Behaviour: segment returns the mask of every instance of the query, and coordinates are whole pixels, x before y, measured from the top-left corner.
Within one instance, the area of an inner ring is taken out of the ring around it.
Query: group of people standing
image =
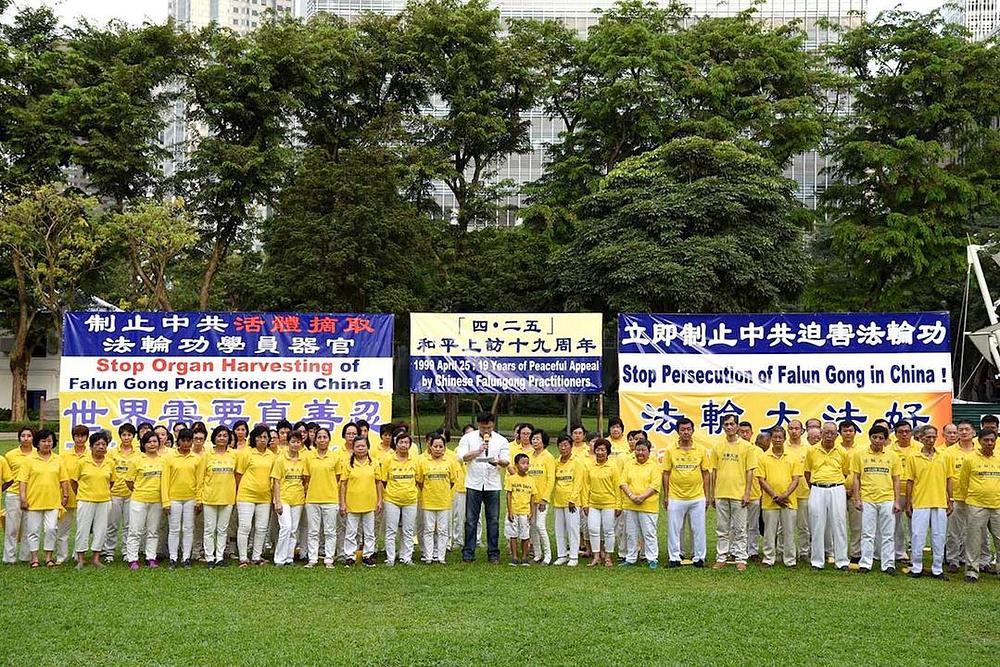
[[[343,425],[336,444],[329,430],[308,423],[248,426],[244,421],[208,431],[204,424],[120,426],[115,444],[108,433],[73,428],[73,446],[59,453],[52,431],[22,428],[17,447],[0,458],[5,517],[3,562],[55,566],[68,559],[68,537],[75,528],[76,567],[113,561],[119,547],[130,568],[158,567],[165,551],[169,567],[187,567],[200,558],[211,568],[223,565],[233,537],[240,568],[262,564],[266,548],[278,567],[302,560],[306,567],[375,563],[376,543],[384,544],[386,565],[412,564],[417,542],[425,563],[444,563],[448,549],[460,544],[463,562],[475,560],[484,515],[487,560],[498,563],[501,499],[505,500],[504,533],[509,542],[510,565],[544,564],[610,566],[659,566],[658,521],[662,506],[667,517],[667,566],[681,566],[685,533],[690,534],[690,561],[703,568],[707,559],[706,510],[714,506],[717,540],[715,567],[745,570],[748,562],[794,566],[803,557],[815,569],[856,567],[865,573],[878,566],[889,575],[905,564],[911,577],[923,574],[922,549],[930,535],[932,576],[963,568],[970,583],[995,566],[990,537],[1000,541],[1000,457],[994,454],[998,423],[986,416],[978,429],[968,421],[936,427],[878,421],[863,435],[854,422],[796,421],[755,434],[752,425],[729,415],[722,420],[723,437],[710,440],[699,437],[690,418],[675,421],[676,438],[653,445],[643,430],[627,432],[620,418],[611,419],[607,438],[588,432],[578,423],[556,438],[556,454],[549,452],[550,435],[528,423],[515,426],[513,443],[494,430],[495,416],[484,412],[451,450],[446,433],[434,432],[418,442],[404,425],[384,425],[372,445],[366,422]],[[549,513],[554,513],[555,555],[549,538]]]

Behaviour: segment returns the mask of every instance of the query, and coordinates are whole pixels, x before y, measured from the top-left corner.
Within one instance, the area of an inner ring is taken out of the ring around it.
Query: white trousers
[[[414,546],[415,525],[417,510],[417,505],[400,506],[386,500],[384,504],[384,511],[386,563],[391,564],[396,563],[397,551],[396,539],[397,533],[401,533],[400,542],[398,553],[400,562],[408,562],[412,561]]]
[[[911,545],[913,552],[911,571],[920,574],[923,568],[922,547],[926,542],[928,531],[931,537],[932,557],[931,573],[936,575],[943,573],[944,548],[947,519],[947,511],[942,508],[913,508],[911,522]]]
[[[274,557],[274,564],[292,564],[294,560],[294,552],[297,539],[299,526],[303,509],[303,505],[292,506],[286,503],[282,503],[282,513],[277,517],[278,523],[278,534]]]
[[[740,499],[716,499],[717,562],[725,562],[731,553],[737,563],[745,563],[747,558],[747,544],[746,523],[747,508],[743,506]]]
[[[99,554],[105,544],[107,532],[108,519],[111,501],[97,503],[85,501],[78,501],[78,506],[76,514],[76,530],[74,542],[74,550],[80,555],[91,549],[94,554]]]
[[[337,521],[339,510],[338,504],[328,503],[330,504],[308,503],[306,507],[308,530],[307,550],[309,562],[315,565],[318,561],[319,557],[320,538],[321,530],[324,537],[324,560],[326,564],[334,563],[336,555]]]
[[[238,524],[237,539],[237,545],[240,561],[244,562],[250,560],[257,561],[261,560],[266,535],[269,527],[270,513],[270,503],[254,503],[241,501],[237,503]],[[251,530],[253,528],[253,554],[248,553]]]
[[[705,498],[690,500],[683,500],[669,499],[668,504],[668,560],[677,562],[682,560],[683,556],[682,543],[682,529],[686,518],[689,520],[693,537],[693,561],[704,560],[707,554],[706,537],[706,521]]]
[[[798,557],[809,560],[811,548],[809,514],[810,498],[797,498],[796,525],[798,536]],[[805,480],[802,480],[803,485]]]
[[[608,555],[612,554],[615,549],[615,509],[588,509],[587,524],[588,532],[590,539],[591,549],[595,555],[601,551]]]
[[[358,548],[358,542],[359,528],[363,535],[363,557],[367,558],[373,556],[375,552],[375,511],[363,513],[357,513],[349,512],[346,519],[345,551],[347,558],[353,559]]]
[[[130,504],[129,531],[129,537],[127,545],[127,561],[132,562],[138,561],[140,544],[144,540],[146,560],[154,560],[156,556],[159,526],[163,506],[158,502],[149,503],[132,500]]]
[[[537,509],[535,522],[531,524],[530,535],[533,553],[536,560],[541,560],[547,563],[551,563],[551,545],[547,525],[547,520],[549,505],[547,504],[545,510]]]
[[[19,559],[23,561],[28,559],[28,551],[26,539],[28,513],[21,510],[19,494],[15,493],[5,493],[3,498],[6,515],[5,532],[5,539],[3,551],[3,562],[10,564]]]
[[[44,537],[44,551],[55,551],[58,519],[58,509],[40,511],[32,510],[27,511],[27,521],[25,541],[30,552],[36,552],[40,550],[40,537]]]
[[[850,563],[847,556],[846,493],[843,485],[831,487],[812,486],[809,502],[811,541],[810,562],[812,566],[821,568],[825,566],[825,538],[828,526],[831,532],[834,559],[836,568],[845,567]]]
[[[763,545],[763,563],[769,565],[775,565],[777,551],[781,550],[784,566],[793,567],[796,563],[796,556],[794,540],[796,516],[797,510],[788,508],[763,509],[764,528]],[[779,532],[781,542],[779,546]]]
[[[171,501],[168,522],[169,529],[168,536],[168,556],[170,560],[177,560],[179,547],[181,550],[180,561],[190,560],[193,546],[195,505],[195,499],[183,501]]]
[[[992,533],[993,540],[1000,542],[1000,509],[990,509],[966,504],[966,534],[965,538],[966,556],[966,576],[977,578],[981,567],[988,565],[991,560],[989,553],[989,538]]]
[[[121,539],[122,555],[124,556],[127,549],[129,522],[129,511],[130,497],[112,496],[109,510],[107,532],[103,551],[105,556],[113,557],[118,546],[119,526],[121,526]]]
[[[871,569],[877,545],[880,556],[880,564],[882,572],[895,567],[895,547],[894,543],[895,519],[893,512],[893,501],[886,501],[877,503],[863,502],[862,511],[862,522],[859,567]]]
[[[578,558],[580,542],[580,531],[579,527],[581,511],[578,507],[571,513],[568,507],[555,507],[555,533],[557,559],[567,559],[575,562]]]
[[[451,510],[423,510],[423,538],[422,545],[423,561],[429,563],[433,561],[444,563],[449,539],[449,528],[451,521]]]
[[[464,526],[465,516],[466,494],[464,491],[460,492],[456,491],[453,497],[451,513],[451,521],[452,521],[449,540],[449,548],[456,545],[460,550],[464,543]]]
[[[62,518],[58,521],[57,534],[56,561],[59,565],[67,559],[69,552],[69,537],[76,524],[75,517],[77,509],[66,509]]]
[[[204,525],[204,533],[203,542],[206,562],[222,562],[227,544],[227,538],[233,505],[203,505]]]
[[[759,556],[759,546],[761,539],[760,529],[761,509],[761,499],[756,499],[749,502],[746,508],[747,536],[747,556]]]
[[[658,550],[657,527],[658,513],[644,512],[627,509],[624,513],[626,521],[626,562],[635,563],[638,558],[640,537],[644,546],[644,555],[647,561],[653,562],[658,560]]]

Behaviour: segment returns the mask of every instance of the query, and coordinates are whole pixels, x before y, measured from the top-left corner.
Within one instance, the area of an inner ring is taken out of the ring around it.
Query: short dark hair
[[[610,453],[611,449],[611,443],[606,439],[602,438],[598,438],[594,443],[593,448],[595,455],[598,447],[602,447],[605,449],[606,453]]]
[[[56,445],[55,434],[50,429],[43,429],[33,432],[33,446],[37,449],[41,441],[47,438],[51,438],[54,446]]]
[[[409,432],[405,431],[399,431],[393,435],[393,439],[391,444],[391,448],[395,450],[398,442],[404,438],[410,441],[412,446],[412,438]],[[367,439],[360,436],[354,440],[364,440],[367,444]]]
[[[883,426],[879,425],[875,425],[870,428],[868,433],[869,437],[876,434],[881,433],[884,437],[889,438],[889,433],[888,429]]]
[[[221,424],[216,427],[213,430],[210,437],[210,441],[214,446],[217,436],[221,433],[226,433],[228,436],[228,440],[227,445],[232,444],[234,439],[233,434],[228,427],[223,424]]]
[[[177,432],[176,438],[178,442],[183,441],[193,440],[194,431],[190,429],[184,428]]]
[[[276,431],[282,428],[286,428],[290,430],[293,428],[291,422],[286,419],[281,419],[276,423],[275,427],[274,427]]]
[[[268,439],[268,443],[270,443],[271,437],[270,429],[267,425],[261,424],[257,424],[252,430],[248,436],[248,441],[251,447],[256,447],[256,440],[261,435],[266,434]]]
[[[639,440],[635,443],[635,447],[637,448],[641,445],[645,447],[648,450],[652,449],[651,448],[651,444],[649,441],[644,438],[645,439]]]
[[[482,412],[477,415],[477,424],[495,423],[496,419],[494,414],[490,412]]]
[[[753,428],[751,422],[744,420],[745,421],[740,421],[738,424],[739,427],[746,427]]]
[[[980,425],[985,427],[986,423],[990,422],[993,423],[1000,423],[1000,418],[992,414],[988,414],[981,417],[980,421]]]
[[[514,458],[514,462],[515,464],[519,463],[520,460],[528,460],[529,458],[526,454],[522,453],[517,453]]]
[[[119,436],[125,433],[129,433],[136,436],[137,431],[136,427],[131,424],[126,422],[119,426],[118,431]]]
[[[191,428],[192,434],[201,433],[207,436],[208,432],[205,422],[197,421],[192,424]]]
[[[608,426],[610,432],[610,428],[617,425],[621,428],[624,433],[625,427],[624,423],[621,418],[616,416],[609,419]]]
[[[578,422],[573,422],[570,426],[569,433],[571,434],[578,429],[586,431],[586,430],[582,423]]]
[[[971,427],[975,428],[975,425],[971,420],[963,418],[955,422],[956,426],[959,426],[963,424],[967,424]]]
[[[106,446],[110,441],[110,437],[108,433],[104,430],[100,430],[90,435],[89,440],[89,445],[92,449],[98,441],[104,440]]]
[[[343,425],[341,432],[341,437],[346,439],[347,429],[351,427],[355,428],[356,433],[359,432],[356,422],[348,422]]]
[[[997,433],[994,429],[988,428],[984,428],[979,432],[978,437],[981,440],[985,436],[990,436],[997,437]]]
[[[908,426],[912,429],[912,424],[905,418],[900,418],[893,426],[893,430],[899,430],[901,426]]]
[[[146,451],[146,445],[151,439],[155,439],[158,445],[159,441],[158,437],[153,430],[151,430],[146,432],[140,440],[140,444],[139,446],[140,452],[145,453]]]
[[[733,414],[727,414],[722,417],[721,423],[723,424],[727,423],[730,419],[739,425],[739,420],[737,416]]]
[[[544,429],[533,429],[531,435],[531,439],[534,439],[535,435],[539,435],[542,441],[543,447],[547,448],[549,444],[549,437],[547,433]]]
[[[681,417],[676,420],[675,425],[676,430],[681,426],[687,424],[691,426],[694,430],[694,421],[687,417]]]
[[[558,445],[565,441],[571,444],[572,440],[568,433],[562,432],[557,437],[556,441]]]
[[[78,424],[72,428],[71,433],[71,437],[84,436],[89,436],[90,432],[88,427],[82,424]]]
[[[297,429],[293,429],[291,433],[289,434],[288,439],[290,443],[294,439],[295,439],[301,442],[303,441],[303,437],[301,433]]]
[[[838,432],[843,432],[844,429],[848,427],[853,428],[855,432],[859,432],[858,425],[852,420],[846,419],[848,420],[842,420],[838,425]]]

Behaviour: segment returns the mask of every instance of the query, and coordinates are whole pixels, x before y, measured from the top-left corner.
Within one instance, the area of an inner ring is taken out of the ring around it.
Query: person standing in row
[[[412,442],[410,434],[403,432],[394,438],[392,455],[383,457],[380,463],[379,479],[383,486],[383,512],[385,516],[385,535],[386,565],[391,567],[395,565],[397,554],[396,537],[400,535],[398,554],[400,563],[404,565],[412,565],[417,509],[418,490],[417,485],[417,456],[411,456],[410,451]]]
[[[339,477],[341,473],[340,458],[330,450],[331,434],[326,428],[319,428],[315,435],[315,448],[305,462],[306,503],[305,507],[308,527],[307,552],[307,568],[316,567],[319,559],[320,536],[322,533],[324,548],[324,563],[327,568],[333,568],[336,556],[337,518],[339,511]]]
[[[103,548],[104,563],[113,563],[120,536],[122,560],[127,562],[126,554],[128,540],[130,505],[131,493],[128,488],[126,477],[131,460],[139,455],[136,437],[136,429],[133,425],[126,423],[120,426],[118,430],[119,439],[118,446],[108,452],[108,456],[112,459],[114,467],[114,483],[111,490],[111,500],[105,544]]]
[[[869,429],[870,448],[858,450],[852,460],[851,469],[853,476],[853,504],[862,511],[861,555],[858,569],[865,574],[872,569],[877,544],[882,573],[895,574],[895,548],[894,544],[895,516],[900,513],[900,482],[902,467],[896,454],[886,448],[889,433],[887,428],[879,425]]]
[[[802,422],[798,420],[792,420],[788,426],[788,441],[785,447],[786,451],[791,455],[798,458],[803,470],[803,475],[796,490],[796,526],[798,538],[798,545],[797,554],[798,558],[807,561],[810,557],[810,541],[809,507],[810,489],[804,475],[805,459],[810,445],[803,439],[804,429]]]
[[[159,456],[160,439],[155,431],[148,431],[139,442],[141,455],[134,458],[131,462],[126,478],[131,493],[129,527],[129,539],[127,547],[127,553],[130,569],[134,571],[139,569],[139,546],[144,543],[147,565],[151,568],[157,568],[156,552],[158,543],[160,519],[162,511],[162,476],[164,457]]]
[[[953,502],[954,509],[948,520],[945,554],[948,572],[957,573],[961,565],[965,563],[965,539],[967,524],[966,488],[960,484],[955,484]],[[964,460],[976,451],[975,439],[975,428],[969,420],[960,420],[955,429],[959,441],[944,452],[949,460],[955,480],[961,479],[961,472]],[[987,545],[986,556],[990,554]]]
[[[551,502],[555,512],[556,565],[577,566],[580,541],[580,523],[584,477],[583,464],[572,456],[572,441],[567,435],[560,435],[557,440],[559,456],[555,464],[555,478]]]
[[[686,518],[689,522],[692,532],[693,563],[695,567],[703,567],[707,555],[705,518],[711,469],[711,456],[707,449],[693,441],[694,422],[685,416],[676,421],[678,440],[676,446],[668,449],[665,453],[662,469],[663,506],[668,516],[668,567],[679,567],[683,558],[681,533]]]
[[[907,495],[907,476],[909,472],[909,460],[920,448],[912,442],[913,433],[911,424],[905,419],[900,419],[894,426],[895,441],[890,449],[899,457],[902,468],[901,487],[901,504],[905,509],[909,503]],[[911,519],[906,511],[896,514],[894,538],[896,563],[901,565],[910,563],[909,544],[911,533]],[[918,547],[919,552],[923,547]]]
[[[907,477],[907,512],[911,522],[913,558],[909,576],[916,578],[922,575],[923,566],[922,547],[926,542],[928,529],[931,537],[932,557],[931,573],[934,578],[944,579],[943,564],[947,517],[953,510],[953,471],[947,456],[936,451],[933,441],[927,439],[919,452],[909,457]]]
[[[164,511],[168,516],[168,568],[175,569],[179,563],[186,568],[191,567],[191,556],[193,547],[195,526],[194,521],[195,514],[201,510],[197,502],[197,490],[198,472],[202,459],[192,452],[194,435],[191,430],[184,428],[176,434],[177,450],[175,455],[165,460],[163,464],[161,499]]]
[[[55,436],[51,430],[43,429],[33,435],[34,453],[22,460],[18,474],[20,510],[27,515],[27,531],[25,536],[31,567],[39,568],[39,551],[43,541],[46,567],[53,567],[57,564],[53,557],[56,546],[59,511],[68,503],[69,491],[69,478],[63,463],[54,451]]]
[[[270,474],[275,458],[274,453],[269,449],[270,439],[270,431],[266,426],[258,425],[250,433],[251,447],[243,450],[237,458],[235,479],[237,488],[236,503],[238,518],[237,544],[239,553],[240,567],[245,568],[251,564],[258,565],[263,564],[262,555],[265,538],[269,525],[271,501],[271,483]],[[249,540],[253,529],[253,553],[249,554]]]
[[[581,496],[583,507],[583,514],[586,518],[593,556],[588,568],[602,563],[609,568],[613,565],[612,558],[615,551],[615,525],[617,517],[622,513],[620,470],[618,466],[609,461],[610,444],[605,440],[599,439],[594,446],[595,461],[584,464],[584,478]]]
[[[485,504],[488,562],[495,564],[499,562],[499,516],[500,494],[502,487],[500,472],[509,465],[509,443],[504,437],[494,431],[495,417],[492,413],[481,413],[477,418],[478,430],[464,434],[455,451],[460,460],[468,465],[465,482],[466,494],[466,508],[462,560],[469,563],[474,560],[479,527],[479,517],[481,509]]]
[[[735,415],[726,415],[723,419],[724,440],[712,449],[712,475],[711,487],[713,496],[710,500],[716,508],[717,558],[713,569],[719,569],[725,566],[730,555],[734,557],[738,571],[745,571],[747,558],[747,507],[749,503],[756,458],[751,444],[741,438],[738,433],[739,423]]]
[[[970,583],[975,583],[978,579],[982,566],[987,564],[981,556],[984,548],[983,535],[991,536],[996,543],[1000,545],[1000,458],[995,453],[997,433],[991,429],[983,429],[979,435],[980,449],[965,457],[961,470],[958,486],[963,489],[967,510],[965,544],[966,548],[966,565],[965,580]]]
[[[76,525],[76,514],[78,503],[77,496],[70,484],[68,501],[58,523],[57,536],[56,565],[60,565],[67,560],[69,553],[69,535]],[[71,431],[73,444],[72,448],[59,453],[60,458],[70,480],[76,475],[80,460],[89,455],[88,441],[90,434],[88,427],[81,425],[77,425]]]
[[[449,459],[444,455],[447,449],[444,436],[436,432],[430,438],[428,444],[428,455],[418,461],[416,476],[417,485],[421,492],[423,517],[423,539],[422,543],[423,561],[427,563],[437,562],[441,564],[445,563],[451,518],[452,496],[455,488],[460,479],[459,464],[456,460]]]
[[[201,504],[204,517],[204,535],[203,542],[206,562],[209,568],[225,565],[224,555],[227,544],[227,535],[236,495],[236,461],[239,450],[229,448],[230,433],[225,426],[219,425],[212,431],[211,440],[214,447],[201,458],[198,476],[196,504]]]
[[[346,518],[345,548],[347,566],[355,566],[359,529],[362,533],[363,545],[362,561],[365,566],[375,567],[375,515],[383,511],[383,498],[382,485],[379,479],[379,466],[368,454],[368,444],[366,439],[359,437],[353,442],[353,450],[347,464],[343,469],[340,485],[340,500],[339,513]]]
[[[91,549],[91,562],[96,569],[102,567],[100,560],[101,550],[105,543],[111,499],[111,489],[114,483],[115,464],[107,454],[108,436],[101,431],[90,435],[89,440],[91,455],[80,459],[70,480],[71,487],[78,497],[78,505],[74,545],[76,554],[76,569],[83,569],[87,550]]]
[[[644,556],[650,569],[656,569],[658,564],[658,543],[657,526],[659,511],[659,497],[662,481],[662,467],[650,458],[650,447],[648,441],[642,440],[635,443],[634,460],[625,462],[621,472],[620,489],[623,497],[621,502],[625,516],[626,528],[626,552],[624,565],[633,565],[638,561],[640,537],[644,548]]]
[[[534,552],[534,563],[544,562],[548,566],[552,561],[551,545],[547,525],[548,510],[555,481],[555,459],[547,450],[549,439],[548,433],[541,429],[534,429],[531,435],[532,450],[529,456],[530,461],[529,474],[535,481],[538,487],[540,500],[536,509],[536,520],[531,524],[530,535],[531,542]]]
[[[293,430],[289,435],[286,450],[275,457],[270,476],[272,484],[272,500],[279,527],[274,556],[274,566],[292,565],[299,525],[306,496],[305,481],[305,464],[302,456],[303,438],[299,432]]]
[[[523,452],[514,455],[515,472],[507,474],[505,481],[506,503],[507,511],[505,525],[505,534],[509,541],[511,555],[510,566],[524,565],[528,566],[528,545],[530,537],[530,526],[535,520],[535,512],[539,497],[536,481],[528,475],[530,464],[529,456]]]
[[[36,451],[33,443],[35,436],[33,430],[28,427],[22,427],[18,432],[18,446],[8,451],[4,457],[10,469],[12,481],[3,494],[3,503],[6,513],[4,536],[3,563],[12,564],[18,560],[27,561],[29,556],[26,539],[27,535],[27,513],[22,511],[18,480],[21,467],[27,458],[35,455]]]
[[[837,569],[845,571],[850,567],[847,554],[846,517],[847,494],[844,486],[850,467],[848,453],[837,444],[838,426],[832,422],[825,422],[821,429],[821,440],[819,445],[811,447],[807,454],[804,472],[811,489],[810,500],[811,565],[814,570],[822,570],[825,565],[825,547],[827,527],[831,527],[834,562]]]
[[[766,567],[774,566],[778,549],[777,541],[780,533],[782,541],[781,550],[785,567],[796,566],[795,527],[797,504],[796,491],[803,475],[802,465],[798,457],[785,451],[785,430],[779,425],[770,430],[770,449],[761,456],[755,471],[762,491],[762,508],[764,523],[763,554],[762,564]]]
[[[850,563],[856,563],[860,561],[862,532],[862,512],[856,507],[854,495],[853,473],[849,471],[845,479],[845,491],[847,495],[848,545],[848,555]],[[849,461],[853,460],[860,448],[857,444],[858,427],[852,420],[844,420],[837,425],[840,436],[840,445],[847,453]]]

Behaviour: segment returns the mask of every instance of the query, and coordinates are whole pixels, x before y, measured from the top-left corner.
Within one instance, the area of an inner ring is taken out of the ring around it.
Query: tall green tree
[[[891,10],[847,33],[828,50],[834,62],[852,74],[853,122],[833,139],[831,150],[836,182],[825,194],[822,209],[830,223],[820,236],[816,254],[826,260],[808,296],[808,304],[828,304],[840,308],[904,309],[935,307],[958,297],[964,276],[964,248],[968,235],[976,235],[984,222],[1000,212],[1000,132],[995,124],[1000,103],[1000,52],[988,44],[971,42],[963,28],[943,22],[939,11],[923,14]]]
[[[806,283],[808,262],[802,239],[800,204],[794,198],[794,182],[784,178],[773,162],[734,143],[689,136],[623,162],[603,180],[598,191],[583,202],[575,240],[554,253],[548,273],[555,277],[554,294],[570,310],[601,311],[610,316],[618,312],[746,312],[774,309],[794,301]]]

